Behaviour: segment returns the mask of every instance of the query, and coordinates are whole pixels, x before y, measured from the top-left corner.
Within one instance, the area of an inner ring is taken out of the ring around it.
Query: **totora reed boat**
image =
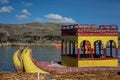
[[[21,49],[19,49],[14,53],[13,58],[13,62],[15,66],[15,68],[17,72],[21,71],[29,73],[37,73],[38,71],[43,74],[58,73],[74,72],[89,71],[105,70],[119,70],[120,68],[118,67],[79,67],[81,68],[77,67],[69,67],[63,66],[59,64],[56,62],[45,62],[37,61],[32,55],[32,50],[28,48],[23,49],[21,52]],[[20,55],[20,60],[19,58]]]
[[[21,71],[24,72],[24,71],[28,73],[37,73],[39,71],[41,73],[45,74],[49,74],[49,72],[43,70],[37,67],[34,63],[31,57],[31,49],[27,48],[23,49],[19,49],[14,53],[13,57],[13,61],[15,68],[17,72]],[[21,53],[20,54],[20,52],[21,52]]]
[[[18,71],[24,71],[30,73],[35,73],[39,71],[42,73],[46,74],[54,72],[58,73],[73,72],[89,71],[100,70],[118,70],[120,69],[118,61],[118,25],[114,24],[75,24],[73,25],[63,25],[61,28],[61,34],[62,38],[61,39],[61,43],[56,45],[56,47],[60,47],[61,49],[61,61],[62,65],[59,64],[55,62],[45,62],[37,61],[32,55],[32,50],[29,48],[22,49],[18,49],[15,53],[13,57],[13,61],[16,69]]]

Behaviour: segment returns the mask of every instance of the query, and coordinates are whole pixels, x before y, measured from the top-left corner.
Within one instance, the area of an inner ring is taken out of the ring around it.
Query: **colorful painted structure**
[[[114,24],[104,24],[100,25],[92,24],[77,24],[73,25],[66,25],[62,26],[62,30],[61,28],[62,34],[62,44],[61,53],[62,65],[74,67],[89,67],[106,66],[118,66],[118,25]]]

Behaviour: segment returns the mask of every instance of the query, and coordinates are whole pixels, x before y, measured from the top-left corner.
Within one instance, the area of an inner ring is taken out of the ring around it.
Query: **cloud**
[[[26,2],[23,1],[22,3],[23,5],[28,7],[34,5],[32,3]]]
[[[60,23],[76,23],[76,21],[71,18],[64,17],[58,14],[49,14],[44,16],[48,19],[49,22]]]
[[[30,18],[28,17],[32,15],[27,11],[29,10],[26,9],[25,9],[21,10],[22,15],[21,13],[21,15],[16,15],[16,18],[19,20],[24,20]]]
[[[28,11],[27,9],[23,9],[21,12],[25,15],[31,16],[29,15],[31,15]]]
[[[24,15],[16,15],[16,18],[19,20],[24,20],[28,18],[28,16],[23,14]]]
[[[4,4],[9,3],[9,0],[0,0],[0,3]]]
[[[36,18],[35,21],[37,22],[41,22],[42,20],[42,18]]]
[[[2,6],[4,7],[0,8],[0,13],[8,13],[12,12],[13,8],[12,6]]]

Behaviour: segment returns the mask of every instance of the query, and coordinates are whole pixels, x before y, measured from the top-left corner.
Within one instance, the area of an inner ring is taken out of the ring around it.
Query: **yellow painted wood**
[[[94,67],[103,66],[112,66],[117,67],[118,65],[118,59],[108,59],[104,60],[79,60],[78,63],[78,67],[91,67],[96,66]]]
[[[78,42],[78,48],[80,48],[80,45],[84,40],[88,40],[91,44],[91,48],[95,47],[94,46],[94,42],[98,40],[101,40],[104,48],[106,48],[107,43],[109,40],[113,40],[116,44],[116,48],[118,48],[118,36],[64,36],[61,38],[65,41],[74,41]]]
[[[78,44],[81,44],[84,40],[88,40],[91,44],[91,48],[95,47],[94,46],[94,42],[98,40],[101,40],[103,44],[103,47],[106,48],[107,43],[109,40],[113,40],[116,44],[116,48],[118,48],[118,36],[78,36]],[[80,45],[78,45],[78,48],[80,48]]]
[[[117,67],[118,65],[118,59],[109,59],[111,58],[105,59],[97,59],[91,60],[93,59],[89,60],[91,59],[83,59],[77,60],[77,59],[66,56],[62,56],[62,65],[69,67],[92,67],[105,66],[112,66]]]
[[[103,60],[104,59],[94,60],[88,60],[86,59],[82,60],[82,59],[78,61],[77,62],[77,58],[75,59],[65,56],[62,56],[62,64],[66,66],[71,66],[84,67],[99,66],[118,66],[118,59],[110,59],[108,58],[107,60],[107,57],[105,61],[105,59]],[[73,41],[77,42],[77,48],[80,49],[80,47],[81,43],[85,40],[89,41],[91,45],[91,48],[94,49],[94,42],[98,41],[99,40],[102,42],[103,46],[103,48],[106,48],[107,45],[110,40],[113,40],[115,42],[116,46],[117,49],[118,47],[118,36],[64,36],[63,35],[62,40],[64,40],[64,42],[68,42]]]

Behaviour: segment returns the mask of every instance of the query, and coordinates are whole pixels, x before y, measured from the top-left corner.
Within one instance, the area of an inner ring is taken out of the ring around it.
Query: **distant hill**
[[[33,22],[33,23],[17,24],[0,24],[0,43],[5,42],[3,43],[8,42],[13,43],[17,42],[30,43],[36,43],[51,42],[55,42],[60,41],[61,29],[62,24],[48,23],[41,23]]]
[[[61,28],[62,24],[49,23],[45,23],[31,22],[33,23],[18,24],[0,24],[0,43],[4,43],[8,42],[13,43],[41,43],[39,44],[44,43],[53,43],[60,42],[61,40]],[[119,33],[119,41],[120,39],[120,31]]]

